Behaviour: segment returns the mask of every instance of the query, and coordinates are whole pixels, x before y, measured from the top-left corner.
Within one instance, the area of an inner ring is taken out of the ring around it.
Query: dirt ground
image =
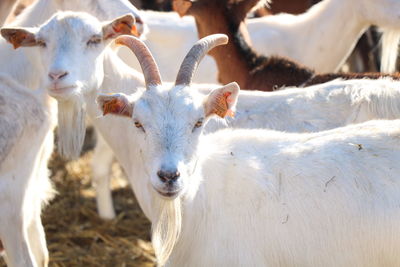
[[[90,133],[88,140],[85,144],[84,152],[78,160],[67,162],[54,153],[49,165],[51,172],[51,178],[58,193],[48,206],[44,209],[42,217],[46,233],[47,243],[50,255],[50,261],[49,266],[54,267],[94,266],[123,267],[133,266],[144,267],[155,266],[155,257],[150,241],[150,224],[142,212],[127,182],[121,169],[117,163],[113,164],[112,171],[113,183],[112,181],[114,203],[118,217],[110,221],[105,221],[99,218],[97,214],[94,191],[91,185],[91,177],[92,141],[93,137]],[[6,267],[5,263],[0,258],[0,267]]]

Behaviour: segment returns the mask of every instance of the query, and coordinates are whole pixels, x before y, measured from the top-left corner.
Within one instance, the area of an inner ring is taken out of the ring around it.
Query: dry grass
[[[42,216],[50,255],[50,267],[97,266],[121,267],[126,266],[155,266],[154,254],[150,241],[150,224],[142,212],[129,186],[127,186],[121,170],[118,164],[113,164],[112,172],[113,180],[113,195],[114,203],[117,213],[117,218],[111,221],[105,221],[99,218],[97,214],[93,188],[91,186],[90,174],[91,170],[90,165],[92,153],[86,146],[86,151],[79,160],[68,162],[64,161],[55,152],[49,166],[52,172],[51,178],[57,190],[58,194],[45,209]],[[0,258],[0,267],[7,266]]]

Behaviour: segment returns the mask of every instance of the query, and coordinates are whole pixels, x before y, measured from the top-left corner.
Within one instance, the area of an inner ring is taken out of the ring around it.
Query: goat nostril
[[[162,182],[166,182],[167,180],[167,179],[164,172],[162,171],[158,171],[157,174],[160,179]]]
[[[62,71],[58,72],[50,72],[48,75],[50,79],[50,80],[55,81],[55,80],[59,80],[67,76],[68,74],[68,72],[66,71]]]
[[[158,171],[157,174],[161,181],[164,182],[173,182],[177,180],[180,176],[180,172],[178,171],[166,172],[168,171]]]
[[[61,79],[67,76],[68,74],[68,72],[66,72],[62,73],[59,77],[59,79]]]

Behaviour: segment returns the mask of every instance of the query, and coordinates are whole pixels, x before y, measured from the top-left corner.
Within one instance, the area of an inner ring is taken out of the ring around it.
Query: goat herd
[[[13,13],[1,30],[0,55],[0,247],[8,266],[25,267],[48,266],[49,258],[41,215],[41,208],[54,194],[47,165],[53,150],[56,128],[58,153],[69,159],[79,158],[86,131],[86,115],[99,135],[93,166],[93,178],[99,215],[104,219],[115,218],[110,186],[109,173],[114,154],[122,167],[142,210],[152,225],[152,243],[159,266],[400,266],[400,139],[400,83],[398,74],[364,73],[337,73],[363,33],[373,24],[383,29],[382,68],[387,73],[395,71],[400,25],[400,0],[324,0],[300,15],[284,14],[246,20],[250,11],[267,3],[259,0],[172,0],[174,11],[166,13],[138,10],[126,0],[35,0],[15,18]]]

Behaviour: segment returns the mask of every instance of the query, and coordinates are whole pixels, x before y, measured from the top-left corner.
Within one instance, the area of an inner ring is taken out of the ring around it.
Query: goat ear
[[[103,39],[106,40],[111,38],[115,38],[120,35],[126,34],[127,35],[133,35],[139,37],[140,35],[137,30],[135,23],[135,18],[130,14],[126,14],[110,22],[110,21],[104,23],[103,28]]]
[[[106,95],[102,94],[97,97],[96,101],[99,107],[102,111],[104,116],[108,114],[110,114],[128,117],[132,117],[133,109],[133,104],[129,99],[127,95],[120,93],[122,94],[118,94]]]
[[[213,90],[208,96],[204,104],[205,106],[205,114],[207,117],[215,114],[223,118],[227,115],[233,117],[234,115],[234,110],[235,110],[239,92],[240,90],[239,86],[236,82],[232,82],[220,88]]]
[[[182,17],[185,16],[192,5],[192,2],[189,0],[173,0],[172,7],[173,5],[173,10],[177,12],[181,18]]]
[[[5,39],[10,43],[13,45],[14,49],[17,49],[18,47],[25,46],[34,46],[38,44],[36,40],[35,32],[34,29],[24,28],[2,28],[0,32],[4,39]]]

